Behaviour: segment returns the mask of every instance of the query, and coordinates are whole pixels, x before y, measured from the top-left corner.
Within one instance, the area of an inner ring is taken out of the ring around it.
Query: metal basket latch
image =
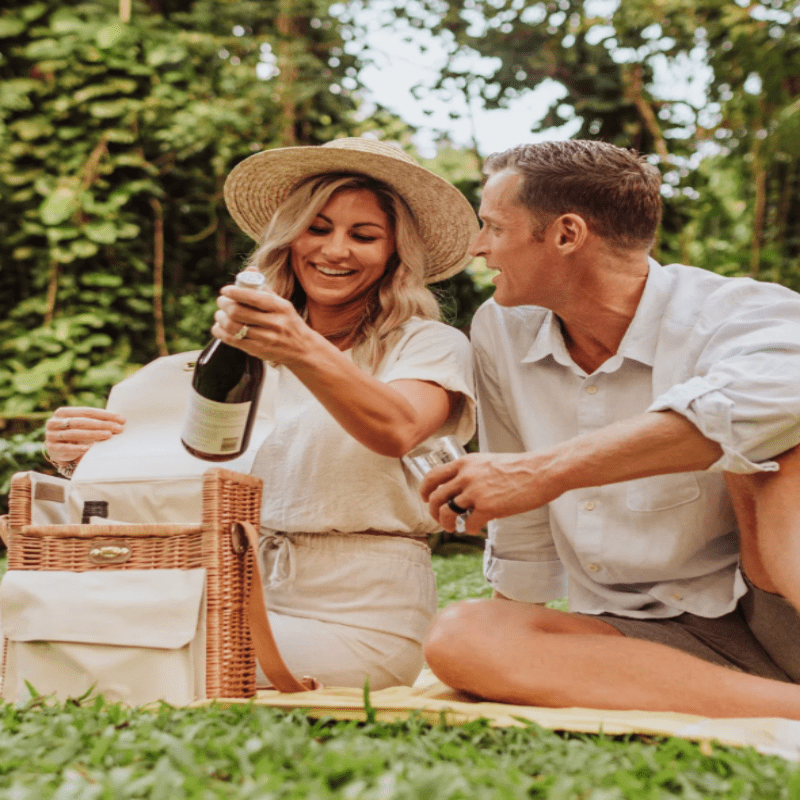
[[[131,551],[130,546],[123,541],[105,541],[95,543],[89,551],[89,560],[95,564],[116,564],[123,563],[129,560],[131,556]]]

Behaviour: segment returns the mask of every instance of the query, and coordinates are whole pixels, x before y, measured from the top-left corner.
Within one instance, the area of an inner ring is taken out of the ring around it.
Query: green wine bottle
[[[212,339],[197,359],[181,440],[187,451],[197,458],[215,462],[231,460],[243,454],[247,449],[255,418],[264,377],[264,366],[262,360],[217,339]],[[261,273],[247,269],[237,275],[235,283],[242,288],[262,289],[266,280]]]

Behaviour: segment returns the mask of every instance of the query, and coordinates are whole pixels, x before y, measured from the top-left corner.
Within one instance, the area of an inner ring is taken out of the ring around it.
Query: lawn
[[[754,750],[695,744],[681,739],[566,735],[534,727],[494,730],[482,721],[463,726],[429,725],[416,718],[400,723],[311,721],[299,712],[285,713],[261,707],[177,709],[164,706],[154,712],[129,710],[96,699],[83,704],[50,705],[33,703],[29,708],[0,707],[0,799],[5,800],[115,800],[138,798],[165,800],[232,798],[316,798],[448,800],[452,798],[547,798],[551,800],[654,800],[662,798],[753,800],[800,800],[800,768],[777,757],[758,755]],[[442,605],[460,598],[488,595],[480,574],[480,555],[465,553],[434,558]]]

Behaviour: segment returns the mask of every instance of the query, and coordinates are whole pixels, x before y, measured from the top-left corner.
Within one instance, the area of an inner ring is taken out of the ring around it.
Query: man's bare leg
[[[752,584],[766,591],[783,595],[800,614],[800,445],[777,459],[781,469],[777,472],[743,475],[725,474],[726,482],[736,513],[741,533],[741,552],[742,566]]]
[[[800,686],[760,678],[715,665],[667,646],[622,636],[616,629],[599,620],[506,600],[460,602],[444,610],[435,621],[426,644],[426,658],[434,673],[446,684],[492,700],[555,707],[575,706],[684,712],[710,716],[777,716],[800,719]],[[741,531],[742,566],[753,584],[766,591],[784,595],[800,613],[800,446],[778,458],[780,472],[749,475],[725,475]]]
[[[448,607],[436,617],[426,644],[426,661],[440,680],[451,686],[494,701],[551,707],[580,706],[607,709],[630,709],[683,712],[713,717],[785,717],[800,720],[800,686],[749,675],[704,661],[676,649],[651,642],[625,637],[605,622],[520,602],[496,599],[464,601]]]

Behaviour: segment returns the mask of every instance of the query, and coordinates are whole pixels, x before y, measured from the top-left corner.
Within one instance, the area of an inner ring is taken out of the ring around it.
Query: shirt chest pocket
[[[692,473],[678,473],[640,479],[627,482],[627,491],[626,504],[628,509],[635,512],[650,512],[668,510],[697,500],[700,496],[700,488],[696,476]]]

